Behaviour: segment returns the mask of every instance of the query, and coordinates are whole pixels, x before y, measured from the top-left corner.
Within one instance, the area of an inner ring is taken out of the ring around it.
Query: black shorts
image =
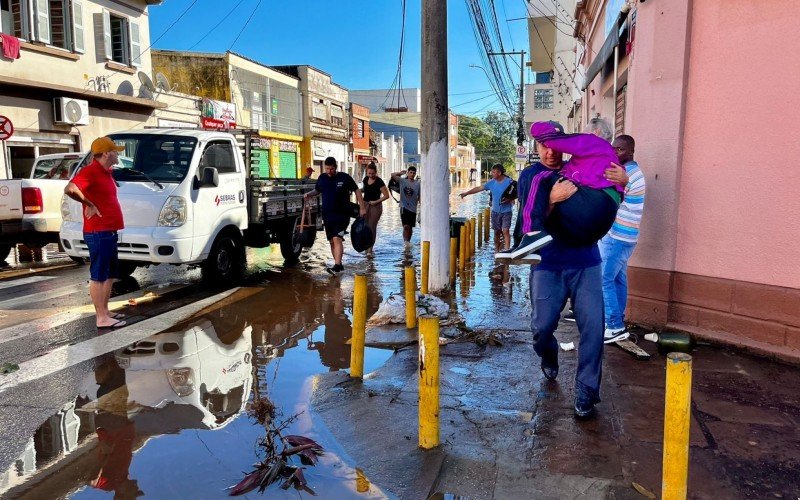
[[[416,223],[417,213],[401,208],[401,221],[403,226],[415,227]]]
[[[329,242],[335,237],[343,238],[351,219],[347,216],[338,215],[325,218],[323,222],[327,239]]]

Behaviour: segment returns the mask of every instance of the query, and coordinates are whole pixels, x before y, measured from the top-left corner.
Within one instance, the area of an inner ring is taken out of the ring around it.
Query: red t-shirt
[[[87,220],[84,210],[84,233],[102,231],[114,231],[122,229],[124,225],[123,217],[117,194],[117,188],[110,170],[106,169],[94,159],[90,164],[81,170],[71,181],[77,186],[87,199],[93,203],[100,212],[101,216],[94,216]]]

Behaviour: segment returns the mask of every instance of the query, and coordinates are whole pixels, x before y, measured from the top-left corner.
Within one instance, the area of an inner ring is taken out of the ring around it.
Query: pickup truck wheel
[[[118,261],[118,278],[122,279],[130,276],[135,271],[138,266],[137,262],[127,261]]]
[[[280,241],[280,249],[283,256],[287,263],[293,263],[297,262],[303,249],[297,228],[300,222],[300,217],[296,217],[287,222],[285,232]]]
[[[245,261],[245,255],[243,243],[240,238],[236,238],[228,234],[223,234],[218,236],[212,247],[209,257],[202,263],[202,272],[203,278],[206,282],[219,285],[224,285],[229,283],[238,281],[244,273]]]
[[[12,247],[9,245],[0,245],[0,261],[5,261],[5,259],[9,256]]]

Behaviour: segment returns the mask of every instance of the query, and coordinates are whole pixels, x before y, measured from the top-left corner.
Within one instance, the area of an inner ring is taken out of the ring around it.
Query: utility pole
[[[521,145],[525,142],[527,135],[525,128],[524,115],[524,70],[525,66],[524,61],[525,51],[510,51],[506,52],[489,52],[488,56],[495,56],[520,55],[520,82],[519,91],[518,114],[517,120],[518,124],[517,135],[517,145]]]
[[[450,231],[449,208],[450,185],[449,178],[449,123],[447,55],[447,2],[440,0],[422,0],[422,100],[421,141],[422,151],[421,160],[424,185],[421,190],[422,240],[430,242],[429,272],[429,291],[434,292],[445,291],[449,286]]]

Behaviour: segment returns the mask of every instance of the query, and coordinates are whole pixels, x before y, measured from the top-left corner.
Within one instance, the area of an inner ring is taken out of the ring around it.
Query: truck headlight
[[[168,381],[173,390],[178,396],[183,397],[190,395],[194,392],[194,374],[192,368],[176,368],[167,370],[167,375]]]
[[[186,201],[183,197],[175,196],[169,196],[166,201],[160,212],[158,220],[158,226],[173,227],[178,227],[184,224],[186,220],[186,211],[187,213]]]

